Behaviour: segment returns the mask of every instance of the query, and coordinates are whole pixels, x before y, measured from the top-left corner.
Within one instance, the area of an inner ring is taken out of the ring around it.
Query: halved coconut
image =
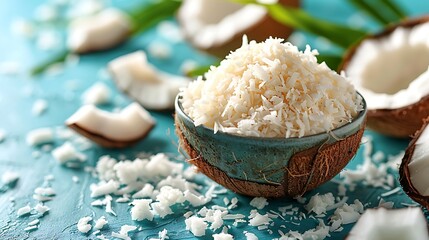
[[[118,88],[140,103],[144,108],[155,110],[166,110],[174,108],[174,101],[176,96],[179,92],[179,88],[187,86],[190,81],[190,79],[180,76],[173,75],[159,70],[149,63],[147,61],[146,54],[142,51],[138,51],[120,57],[111,61],[108,66],[108,68]]]
[[[131,23],[126,14],[116,9],[106,9],[94,15],[82,18],[79,18],[70,24],[67,42],[69,49],[77,53],[83,53],[108,49],[120,44],[128,38],[131,32]]]
[[[424,124],[420,130],[418,130],[407,148],[399,170],[400,176],[400,182],[405,192],[414,200],[429,209],[429,177],[428,179],[429,171],[429,127],[428,129],[429,118],[425,118]]]
[[[148,112],[137,103],[133,103],[128,106],[118,113],[112,113],[101,110],[92,105],[84,105],[76,112],[72,116],[66,120],[66,125],[80,134],[104,147],[113,148],[122,148],[134,144],[145,137],[151,131],[155,124],[155,121]]]
[[[225,0],[184,0],[178,11],[178,20],[185,36],[190,42],[194,46],[199,49],[221,58],[225,57],[229,52],[236,49],[241,45],[242,34],[246,34],[249,38],[258,41],[262,41],[271,36],[285,39],[290,35],[293,30],[285,25],[279,23],[270,17],[267,12],[263,7],[255,5],[244,5]],[[300,0],[278,0],[281,4],[295,7],[299,6]]]
[[[377,209],[367,209],[352,229],[346,239],[349,240],[360,240],[364,239],[381,240],[402,240],[406,239],[421,240],[428,240],[429,238],[427,224],[426,220],[420,208],[409,208],[390,210],[381,208]]]
[[[406,21],[392,27],[379,34],[365,38],[345,55],[343,63],[339,70],[344,70],[347,75],[360,93],[364,96],[368,105],[368,124],[369,128],[386,135],[397,137],[408,137],[421,127],[422,119],[429,115],[429,41],[427,37],[429,33],[429,16],[417,19]]]

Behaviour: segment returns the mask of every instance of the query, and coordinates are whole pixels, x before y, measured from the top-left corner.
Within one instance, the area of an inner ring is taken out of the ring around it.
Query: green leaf
[[[181,4],[181,0],[158,0],[156,1],[152,1],[148,4],[146,4],[129,13],[133,24],[133,33],[136,34],[144,31],[155,25],[161,21],[170,17],[174,16],[174,15]]]
[[[325,62],[328,66],[330,68],[335,71],[337,71],[338,68],[342,61],[342,57],[337,55],[324,55],[322,54],[317,56],[317,59],[319,63]]]
[[[278,4],[261,4],[254,0],[231,0],[239,3],[250,4],[258,4],[264,6],[272,17],[279,22],[290,27],[301,30],[320,36],[325,37],[333,43],[343,48],[347,48],[368,34],[366,31],[359,30],[345,26],[336,24],[313,17],[303,10],[285,6]]]
[[[386,7],[392,11],[392,13],[396,15],[397,20],[401,20],[406,18],[407,16],[407,14],[395,3],[391,0],[380,0],[384,5]]]
[[[362,0],[349,0],[353,5],[364,12],[375,20],[382,25],[386,26],[387,25],[391,22],[390,21],[382,15],[380,9],[378,9]]]
[[[61,63],[65,61],[70,53],[69,49],[64,51],[56,55],[52,56],[52,58],[50,58],[40,63],[30,69],[30,75],[33,76],[40,74],[46,71],[48,68],[57,63]]]

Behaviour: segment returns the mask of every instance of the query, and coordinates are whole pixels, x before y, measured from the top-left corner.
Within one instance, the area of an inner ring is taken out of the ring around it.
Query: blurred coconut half
[[[397,137],[409,137],[421,127],[423,119],[429,115],[429,73],[428,69],[429,63],[429,17],[422,17],[417,19],[408,20],[392,27],[379,34],[365,38],[345,55],[343,63],[339,70],[344,70],[356,88],[366,99],[368,108],[368,120],[367,125],[372,129],[385,135]]]
[[[186,38],[197,48],[210,54],[223,58],[231,51],[240,47],[243,34],[245,34],[251,39],[258,41],[262,41],[271,36],[285,39],[290,35],[293,30],[286,26],[279,23],[270,17],[264,7],[251,4],[244,5],[226,0],[184,0],[178,12],[178,20]],[[289,6],[298,7],[300,2],[299,0],[279,0],[278,3]]]

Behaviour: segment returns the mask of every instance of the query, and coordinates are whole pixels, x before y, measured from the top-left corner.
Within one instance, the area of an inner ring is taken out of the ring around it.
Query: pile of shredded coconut
[[[317,51],[311,50],[309,45],[303,53],[296,47],[282,39],[269,38],[263,43],[250,42],[244,37],[242,46],[231,54],[216,67],[211,67],[204,77],[200,77],[186,88],[182,90],[182,105],[186,114],[192,118],[196,126],[203,125],[214,129],[215,133],[219,131],[240,135],[263,137],[300,137],[328,131],[339,127],[351,121],[362,108],[362,101],[351,84],[346,79],[330,69],[325,63],[318,64],[316,59]]]

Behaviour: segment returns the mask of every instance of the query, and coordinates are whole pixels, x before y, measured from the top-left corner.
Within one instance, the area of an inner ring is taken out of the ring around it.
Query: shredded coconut
[[[103,228],[108,222],[104,216],[101,217],[97,220],[96,221],[94,227],[94,228],[99,230]]]
[[[34,146],[52,142],[54,139],[54,133],[52,129],[48,128],[37,128],[39,129],[35,129],[29,132],[26,137],[26,141],[29,145]]]
[[[31,207],[29,205],[25,205],[27,206],[18,209],[17,212],[18,217],[20,217],[30,213],[31,211]]]
[[[86,233],[90,231],[92,227],[89,223],[89,222],[93,220],[92,219],[91,217],[87,216],[88,217],[84,217],[80,219],[79,220],[77,224],[77,227],[80,232],[85,233]]]
[[[48,106],[48,102],[46,100],[42,99],[38,99],[33,103],[32,110],[32,114],[36,116],[40,116],[41,115],[47,110]]]
[[[85,104],[92,104],[96,105],[101,104],[105,104],[109,102],[110,95],[110,91],[108,87],[104,84],[100,82],[97,82],[85,91],[82,96],[83,102]]]
[[[7,171],[2,174],[1,180],[3,184],[8,185],[14,183],[19,179],[20,175],[18,173],[11,171]]]
[[[249,204],[254,207],[260,210],[264,208],[264,207],[268,205],[268,202],[266,198],[260,197],[256,197],[252,199]]]
[[[362,108],[360,98],[351,84],[343,77],[333,71],[324,63],[318,64],[316,59],[317,51],[311,50],[308,46],[304,52],[300,52],[298,48],[289,43],[283,43],[282,39],[267,39],[264,43],[249,42],[244,37],[242,47],[233,52],[222,61],[219,67],[211,67],[204,77],[200,77],[181,92],[184,111],[192,118],[196,126],[203,125],[214,129],[215,134],[218,131],[241,135],[263,137],[300,137],[329,131],[350,122]]]

